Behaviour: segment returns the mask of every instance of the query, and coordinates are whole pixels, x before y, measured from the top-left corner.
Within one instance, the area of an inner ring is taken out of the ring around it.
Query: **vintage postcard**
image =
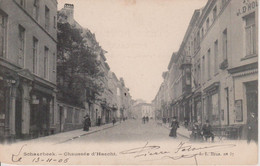
[[[0,165],[148,165],[258,165],[258,160],[258,13],[258,0],[53,0],[0,0]]]

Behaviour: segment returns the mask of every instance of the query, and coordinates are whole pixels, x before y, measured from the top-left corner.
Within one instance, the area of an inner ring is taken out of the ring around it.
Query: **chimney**
[[[75,5],[71,4],[66,3],[64,6],[64,8],[66,12],[67,17],[67,21],[71,23],[72,21],[73,23],[74,17],[74,6]]]

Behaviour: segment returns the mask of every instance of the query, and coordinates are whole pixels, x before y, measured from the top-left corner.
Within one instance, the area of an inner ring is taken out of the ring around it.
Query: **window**
[[[54,52],[53,54],[53,72],[57,71],[56,70],[56,56]]]
[[[195,51],[199,48],[200,36],[200,30],[199,32],[198,30],[197,35],[194,39],[194,51],[197,52]]]
[[[219,101],[219,98],[218,93],[216,93],[210,97],[211,102],[208,103],[211,103],[211,106],[210,106],[212,110],[212,116],[211,114],[212,118],[211,116],[212,120],[212,124],[217,125],[218,125],[220,120],[219,111],[219,103],[218,105]]]
[[[5,48],[5,43],[6,37],[5,39],[6,35],[6,23],[5,16],[0,13],[0,57],[3,57],[4,56]]]
[[[213,10],[213,19],[215,22],[215,20],[217,16],[217,6],[215,6]]]
[[[208,32],[209,28],[209,18],[207,18],[206,25],[206,29]]]
[[[0,81],[0,121],[4,119],[5,119],[5,103],[7,99],[6,92],[5,88],[3,84],[4,84],[3,81]]]
[[[227,36],[227,30],[226,28],[223,32],[223,60],[226,61],[227,59],[227,48],[228,50],[227,43],[228,45]]]
[[[198,49],[200,42],[200,32],[198,30],[197,35],[197,44],[196,45]]]
[[[54,25],[54,29],[56,29],[56,17],[55,15],[53,19],[54,23],[53,21]]]
[[[120,90],[121,89],[117,88],[117,95],[120,96]]]
[[[211,77],[211,61],[210,52],[210,48],[207,53],[208,57],[207,55],[208,63],[208,79],[212,78]]]
[[[26,0],[20,0],[19,3],[21,7],[25,8]]]
[[[224,7],[227,2],[227,0],[222,0],[222,9]]]
[[[48,56],[49,52],[48,54],[49,50],[47,47],[45,47],[44,52],[44,78],[47,78],[48,76]]]
[[[34,0],[33,9],[33,15],[34,19],[38,21],[39,15],[39,0]]]
[[[218,41],[217,39],[214,43],[214,72],[215,74],[218,73]]]
[[[186,68],[186,85],[191,85],[191,73],[190,68]]]
[[[197,45],[196,40],[196,36],[194,39],[194,43],[193,41],[194,45],[193,44],[194,48],[193,51],[194,49],[194,55],[196,51],[196,43]]]
[[[191,41],[191,55],[192,53],[194,50],[193,51],[194,48],[193,41]]]
[[[25,30],[20,24],[19,27],[19,34],[18,38],[19,46],[18,61],[18,65],[22,66],[23,68],[24,66],[24,55],[25,39]]]
[[[198,86],[200,86],[201,80],[201,73],[200,64],[198,61],[197,70],[197,80]]]
[[[49,104],[50,106],[49,110],[50,108],[50,115],[49,116],[50,120],[50,124],[53,125],[54,125],[54,115],[55,117],[54,112],[54,102],[52,99]]]
[[[34,37],[33,38],[33,73],[37,74],[37,68],[38,62],[37,64],[38,60],[38,39]]]
[[[46,5],[45,8],[45,29],[49,30],[50,18],[50,11],[48,7]]]
[[[255,18],[255,13],[251,13],[253,14],[250,14],[244,18],[246,26],[245,24],[246,43],[246,56],[248,56],[256,54],[256,35]]]
[[[203,55],[202,60],[202,79],[204,83],[205,80],[205,57]]]

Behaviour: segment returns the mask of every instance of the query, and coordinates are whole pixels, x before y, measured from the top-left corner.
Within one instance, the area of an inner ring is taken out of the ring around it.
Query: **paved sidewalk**
[[[188,139],[190,139],[190,137],[191,131],[187,131],[189,130],[183,126],[179,125],[179,128],[177,130],[177,134]],[[170,130],[171,128],[169,123],[164,124],[163,122],[162,125]]]
[[[47,143],[49,142],[55,144],[59,144],[71,141],[78,138],[91,134],[97,132],[111,128],[120,124],[118,121],[113,127],[113,124],[111,123],[100,126],[98,126],[90,127],[90,130],[88,131],[83,131],[83,129],[79,129],[65,132],[59,133],[56,134],[43,137],[35,138],[36,139],[26,140],[22,142],[29,143],[38,143],[40,142]],[[18,141],[17,143],[19,143]]]
[[[190,131],[186,128],[184,126],[180,125],[180,126],[177,130],[177,134],[188,139],[190,139],[190,134],[191,136],[192,131]],[[214,141],[217,142],[222,142],[228,140],[227,138],[215,135],[215,137]],[[169,129],[170,130],[171,128],[169,123],[164,124],[164,123],[161,125]]]

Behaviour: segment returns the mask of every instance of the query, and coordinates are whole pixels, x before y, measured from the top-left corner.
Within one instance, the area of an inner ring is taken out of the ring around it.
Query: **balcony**
[[[219,67],[221,70],[225,70],[228,66],[228,62],[226,58],[220,65]]]
[[[187,65],[191,65],[191,57],[189,56],[185,56],[182,61],[180,67],[180,69],[184,69],[182,68]]]

